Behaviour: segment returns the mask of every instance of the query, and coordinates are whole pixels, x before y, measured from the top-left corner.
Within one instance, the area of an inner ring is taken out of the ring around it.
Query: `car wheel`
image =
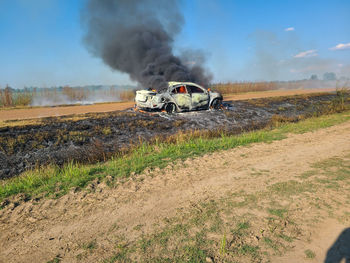
[[[166,103],[164,110],[165,108],[165,111],[169,114],[171,114],[176,112],[176,105],[173,103],[168,103],[167,105]]]
[[[216,110],[221,108],[222,102],[222,100],[220,99],[214,99],[211,105],[212,110],[213,109],[217,109]]]

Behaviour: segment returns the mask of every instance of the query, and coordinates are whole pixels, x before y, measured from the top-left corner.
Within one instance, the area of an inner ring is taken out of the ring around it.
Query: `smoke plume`
[[[151,87],[156,89],[161,90],[167,87],[167,81],[192,81],[206,86],[209,82],[211,77],[201,65],[185,63],[178,57],[173,54],[173,48],[174,38],[181,28],[184,22],[183,15],[179,12],[178,0],[89,0],[86,7],[82,12],[82,22],[86,30],[84,41],[89,51],[95,56],[99,57],[108,65],[113,69],[129,74],[130,78],[138,82],[145,88]]]

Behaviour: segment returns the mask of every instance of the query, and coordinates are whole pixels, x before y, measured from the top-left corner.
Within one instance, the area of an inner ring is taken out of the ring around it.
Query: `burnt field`
[[[40,124],[17,126],[12,125],[0,127],[0,179],[13,177],[27,170],[51,164],[61,165],[70,161],[76,161],[84,163],[103,161],[118,153],[124,153],[143,142],[164,141],[173,141],[177,134],[181,133],[185,136],[201,135],[206,136],[217,136],[223,133],[230,134],[236,134],[246,131],[263,128],[279,122],[292,121],[297,121],[305,118],[344,110],[350,103],[349,93],[337,92],[337,93],[302,95],[286,97],[266,98],[231,102],[227,101],[222,110],[181,113],[170,115],[163,113],[141,113],[130,110],[105,113],[95,113],[87,114],[68,119],[61,117],[43,118]]]

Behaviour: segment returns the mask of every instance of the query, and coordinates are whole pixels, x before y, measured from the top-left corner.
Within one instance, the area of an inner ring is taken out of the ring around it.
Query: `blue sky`
[[[333,71],[339,76],[350,77],[350,0],[290,0],[182,0],[181,7],[185,19],[185,23],[175,42],[174,53],[189,48],[202,50],[207,58],[206,66],[214,74],[214,81],[286,80],[308,78],[312,74],[318,74],[320,78],[324,72]],[[126,74],[113,71],[106,66],[98,59],[89,54],[82,43],[83,32],[80,23],[80,11],[86,0],[0,0],[0,56],[2,64],[0,72],[0,88],[8,84],[13,87],[36,86],[44,87],[59,85],[114,84],[128,84],[132,83]]]

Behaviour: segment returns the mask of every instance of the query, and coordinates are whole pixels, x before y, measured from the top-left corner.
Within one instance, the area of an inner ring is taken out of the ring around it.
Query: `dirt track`
[[[117,103],[110,103],[89,105],[73,106],[49,107],[43,107],[22,109],[18,109],[0,110],[0,121],[11,120],[24,119],[43,118],[41,117],[61,116],[75,114],[81,114],[95,112],[108,112],[112,111],[123,110],[133,107],[134,102],[119,102]],[[334,89],[311,89],[309,90],[283,90],[260,92],[252,92],[244,94],[230,95],[224,97],[225,101],[243,100],[257,98],[261,98],[283,96],[287,96],[301,94],[307,94],[321,92],[325,92],[334,91]]]
[[[285,182],[293,179],[298,180],[298,176],[311,169],[310,164],[337,156],[344,156],[350,154],[350,121],[343,124],[314,132],[298,135],[291,135],[286,139],[268,144],[256,144],[250,147],[242,147],[227,151],[216,153],[192,160],[185,161],[186,166],[179,163],[176,167],[154,172],[153,177],[142,175],[136,180],[130,180],[114,189],[107,187],[104,183],[91,185],[92,192],[73,192],[57,200],[42,200],[37,203],[33,201],[20,204],[15,208],[13,204],[0,211],[0,262],[45,262],[57,256],[64,262],[77,262],[77,256],[82,250],[81,245],[95,238],[98,246],[93,252],[87,254],[82,262],[94,262],[110,256],[116,245],[116,237],[123,234],[131,241],[140,237],[140,233],[134,228],[142,223],[142,234],[153,232],[154,224],[179,213],[179,208],[186,209],[204,200],[218,199],[228,192],[238,192],[242,190],[248,193],[263,191],[271,185],[280,182]],[[291,251],[287,258],[282,258],[283,262],[322,262],[328,249],[344,227],[350,223],[348,218],[343,225],[335,220],[326,221],[316,224],[304,225],[303,231],[311,234],[311,243],[301,240],[296,245],[304,251],[305,244],[317,251],[315,259],[305,259],[300,251]],[[303,206],[303,200],[295,200],[296,211],[300,211],[299,222],[315,216],[310,208]],[[321,192],[316,194],[321,200],[329,198],[328,194]],[[269,171],[259,175],[259,181],[251,172],[251,171]],[[339,209],[338,213],[350,210],[348,204]],[[281,262],[281,257],[272,257],[272,262]],[[345,204],[345,197],[339,197],[338,202]]]

